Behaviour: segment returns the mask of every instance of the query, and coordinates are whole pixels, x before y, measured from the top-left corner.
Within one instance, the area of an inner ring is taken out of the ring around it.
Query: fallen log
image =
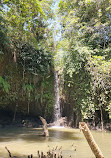
[[[86,123],[84,122],[80,122],[79,125],[80,131],[81,129],[88,143],[96,158],[104,158],[104,157],[101,151],[95,141]]]
[[[47,123],[45,119],[44,118],[40,116],[40,120],[42,121],[43,125],[44,136],[49,137],[49,132],[47,127]]]

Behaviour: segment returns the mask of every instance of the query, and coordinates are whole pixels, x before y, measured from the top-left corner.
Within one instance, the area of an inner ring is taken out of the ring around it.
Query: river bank
[[[40,128],[42,127],[42,123],[40,119],[38,118],[40,117],[34,117],[26,116],[28,117],[24,116],[25,117],[21,116],[23,117],[17,117],[15,121],[14,121],[10,118],[6,116],[4,117],[0,117],[0,128],[4,128],[7,127],[5,128],[10,127],[8,128],[12,127],[14,128],[19,127],[34,128]],[[90,130],[94,130],[101,131],[102,128],[100,123],[95,126],[95,125],[90,122],[86,121],[87,124]],[[111,131],[111,123],[105,123],[104,126],[104,130],[109,131]],[[65,122],[65,127],[70,128],[75,128],[74,126],[72,127],[68,125],[68,122]],[[54,123],[50,122],[48,122],[48,125],[49,127],[54,126]],[[61,126],[63,126],[64,122],[63,123],[62,121]]]

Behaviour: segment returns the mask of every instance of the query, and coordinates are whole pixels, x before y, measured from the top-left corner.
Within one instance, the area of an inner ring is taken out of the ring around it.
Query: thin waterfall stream
[[[54,73],[55,80],[54,84],[55,94],[55,99],[54,112],[54,122],[56,122],[56,126],[60,126],[60,124],[58,120],[59,120],[61,116],[60,107],[60,102],[59,89],[59,80],[58,73],[56,70]]]

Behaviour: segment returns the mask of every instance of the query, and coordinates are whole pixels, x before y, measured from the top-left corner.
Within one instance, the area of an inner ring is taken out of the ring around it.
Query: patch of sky
[[[53,38],[55,42],[57,42],[61,40],[61,30],[60,19],[56,14],[57,8],[58,10],[58,5],[60,1],[61,0],[55,0],[55,1],[52,6],[52,7],[55,17],[54,19],[49,19],[48,22],[49,26],[48,27],[53,29]],[[9,11],[11,9],[5,4],[3,4],[3,8],[5,12]],[[24,30],[27,30],[28,25],[26,22],[24,25]],[[33,20],[37,20],[37,16],[36,18]]]
[[[8,4],[2,4],[3,8],[3,11],[7,12],[8,11],[11,9],[6,5]]]
[[[50,26],[48,27],[53,29],[53,38],[55,42],[57,42],[61,40],[61,29],[60,20],[58,16],[56,14],[57,8],[58,10],[58,5],[60,1],[61,0],[55,0],[54,4],[52,5],[52,9],[54,13],[55,18],[53,19],[55,20],[51,19],[48,21],[49,25]]]

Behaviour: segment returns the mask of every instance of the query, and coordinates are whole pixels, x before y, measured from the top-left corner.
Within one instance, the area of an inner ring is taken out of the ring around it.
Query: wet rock
[[[67,117],[61,117],[60,119],[52,123],[49,123],[48,125],[49,127],[58,125],[66,127],[68,126],[67,119]]]

